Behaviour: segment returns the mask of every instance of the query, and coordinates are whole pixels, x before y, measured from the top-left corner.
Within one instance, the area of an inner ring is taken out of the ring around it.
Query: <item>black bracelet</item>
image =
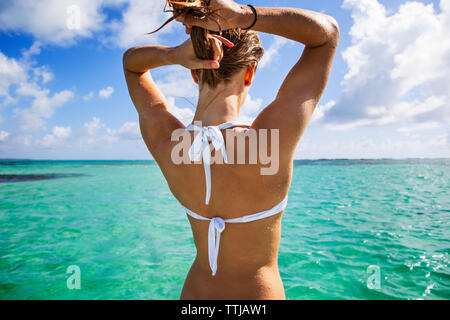
[[[255,7],[251,5],[246,5],[251,8],[254,14],[254,20],[252,24],[247,28],[241,28],[241,30],[251,30],[249,29],[253,28],[257,21],[258,17],[257,11],[256,11]]]

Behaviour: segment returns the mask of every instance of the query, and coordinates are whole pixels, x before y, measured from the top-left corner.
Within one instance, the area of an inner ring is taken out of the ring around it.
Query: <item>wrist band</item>
[[[253,22],[249,27],[245,28],[241,28],[241,30],[249,30],[256,24],[258,17],[257,11],[256,11],[255,7],[251,5],[246,5],[251,8],[254,14],[254,20]]]

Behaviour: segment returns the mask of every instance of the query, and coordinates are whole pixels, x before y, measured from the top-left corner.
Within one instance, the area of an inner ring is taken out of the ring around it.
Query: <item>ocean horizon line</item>
[[[336,161],[357,160],[445,160],[450,159],[450,157],[438,157],[434,158],[428,157],[408,157],[404,158],[312,158],[294,159],[294,161]],[[41,158],[43,159],[38,158],[32,159],[34,158],[0,158],[0,161],[157,161],[153,159],[80,159],[61,159]]]

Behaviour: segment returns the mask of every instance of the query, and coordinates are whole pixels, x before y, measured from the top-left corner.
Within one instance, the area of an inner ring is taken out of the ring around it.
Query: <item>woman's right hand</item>
[[[216,13],[213,17],[216,21],[211,18],[201,19],[192,15],[187,15],[183,14],[176,19],[177,21],[182,23],[186,28],[186,33],[190,33],[192,26],[196,26],[201,27],[208,30],[219,31],[219,28],[217,22],[219,23],[222,30],[229,29],[232,27],[225,21],[228,20],[234,28],[241,27],[246,27],[242,26],[243,20],[243,16],[245,16],[245,11],[244,7],[234,1],[230,0],[210,0],[209,10],[213,11],[217,9]],[[224,10],[218,10],[219,9],[223,9]]]
[[[200,69],[216,69],[220,67],[220,63],[223,57],[223,51],[222,44],[232,48],[233,44],[229,40],[218,35],[214,35],[208,34],[208,40],[209,40],[213,50],[213,60],[206,60],[198,59],[195,53],[192,42],[190,38],[179,46],[171,49],[173,63],[181,65],[191,70]]]

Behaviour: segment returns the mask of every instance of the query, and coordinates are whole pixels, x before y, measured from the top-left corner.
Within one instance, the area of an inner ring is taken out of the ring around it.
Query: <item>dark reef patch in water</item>
[[[46,180],[62,178],[77,177],[87,176],[83,174],[0,174],[0,183],[23,182],[31,181]]]
[[[17,159],[0,159],[0,166],[21,166],[42,165],[53,166],[57,165],[66,166],[80,167],[93,166],[153,166],[157,165],[155,160],[39,160]]]

